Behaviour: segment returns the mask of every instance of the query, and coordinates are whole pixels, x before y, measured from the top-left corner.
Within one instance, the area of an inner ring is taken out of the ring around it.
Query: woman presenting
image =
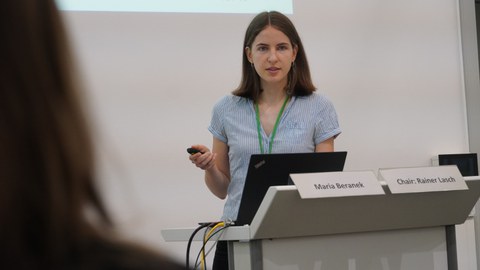
[[[218,101],[214,106],[209,130],[213,136],[212,149],[200,144],[191,146],[201,152],[190,155],[191,162],[205,171],[205,182],[211,192],[221,199],[226,199],[222,219],[226,221],[235,221],[238,211],[251,154],[266,153],[323,152],[334,151],[334,139],[341,133],[334,106],[324,95],[317,93],[311,79],[307,58],[300,38],[293,24],[288,17],[278,12],[271,11],[261,13],[254,17],[246,31],[243,49],[242,78],[238,88]],[[228,269],[228,263],[226,243],[218,242],[213,269]]]

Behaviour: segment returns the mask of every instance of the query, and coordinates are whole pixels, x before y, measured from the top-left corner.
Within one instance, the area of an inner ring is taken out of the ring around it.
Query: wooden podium
[[[221,236],[220,240],[227,240],[229,244],[230,269],[242,270],[253,269],[283,269],[386,270],[413,270],[418,269],[457,270],[455,231],[455,224],[462,224],[474,207],[480,195],[480,179],[467,181],[468,190],[378,195],[309,199],[301,199],[295,186],[280,186],[270,187],[250,225],[228,227]],[[187,241],[195,228],[161,230],[165,241]]]

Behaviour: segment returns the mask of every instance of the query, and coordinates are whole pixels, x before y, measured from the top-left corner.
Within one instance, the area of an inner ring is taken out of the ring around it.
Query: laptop
[[[347,152],[343,151],[337,152],[315,152],[305,153],[255,154],[251,156],[237,218],[235,222],[235,226],[242,226],[251,223],[267,191],[270,186],[293,185],[293,183],[289,176],[292,173],[308,173],[323,172],[342,171],[346,160]]]

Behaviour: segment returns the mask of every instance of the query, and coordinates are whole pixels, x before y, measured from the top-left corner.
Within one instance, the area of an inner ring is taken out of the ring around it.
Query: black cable
[[[206,265],[206,257],[205,250],[206,244],[211,237],[211,236],[207,239],[205,239],[205,235],[206,236],[208,232],[209,231],[205,230],[203,239],[202,240],[202,247],[198,253],[195,261],[194,268],[195,269],[197,269],[198,263],[199,258],[200,260],[200,256],[202,256],[203,261]],[[212,223],[212,227],[216,226],[219,223]],[[205,264],[205,270],[207,269]]]
[[[192,242],[195,235],[202,229],[206,227],[208,227],[216,223],[205,223],[196,228],[190,237],[187,244],[186,261],[186,269],[188,270],[190,269],[189,264],[189,255]]]
[[[194,266],[194,268],[195,270],[198,264],[198,261],[203,251],[203,256],[204,256],[206,256],[205,251],[205,247],[207,242],[213,237],[217,234],[219,233],[230,226],[232,225],[226,225],[220,228],[219,228],[207,238],[204,242],[202,246],[202,248],[197,255]],[[214,226],[219,223],[212,223],[212,227]],[[204,258],[204,262],[206,261],[205,257]]]
[[[204,231],[204,235],[202,239],[202,247],[201,252],[204,265],[204,269],[202,270],[207,270],[206,259],[205,249],[206,243],[208,240],[207,241],[206,237],[208,233],[208,231],[206,228]],[[217,222],[215,225],[212,222],[212,228],[218,224]],[[197,262],[196,261],[195,264],[195,268],[197,264]]]

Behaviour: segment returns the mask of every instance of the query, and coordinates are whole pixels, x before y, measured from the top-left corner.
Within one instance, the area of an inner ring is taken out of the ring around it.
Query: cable
[[[204,242],[202,248],[198,254],[196,260],[195,259],[194,269],[198,269],[197,268],[200,264],[205,265],[205,261],[198,262],[199,259],[202,258],[202,260],[205,260],[205,258],[213,249],[218,241],[218,238],[215,243],[215,244],[212,245],[206,254],[205,255],[205,251],[206,243],[209,241],[217,234],[224,231],[224,229],[228,228],[233,223],[227,222],[227,225],[223,225],[226,223],[222,222],[218,222],[213,228],[209,230],[209,232],[205,234],[207,238],[204,238]],[[217,228],[221,226],[225,226],[224,227],[219,229]],[[205,269],[201,269],[206,270],[206,267]]]
[[[207,238],[211,236],[214,231],[219,227],[221,226],[225,226],[225,222],[220,222],[218,223],[210,229],[209,233],[207,234]]]
[[[206,254],[207,257],[216,245],[218,242],[218,238],[213,245],[210,247]],[[225,227],[218,230],[208,238],[207,242],[216,234],[223,231],[226,227]],[[198,259],[199,261],[200,255],[201,253],[199,252],[196,259],[195,264],[195,269],[199,266]]]
[[[201,251],[201,258],[202,270],[207,270],[206,266],[205,255],[205,247],[208,240],[212,233],[213,232],[219,227],[224,225],[226,223],[222,222],[218,222],[217,224],[212,227],[208,233],[207,232],[206,234],[207,230],[205,230],[204,238],[203,239],[203,243]]]
[[[196,228],[190,237],[187,244],[186,259],[186,269],[190,269],[189,264],[189,257],[191,245],[194,237],[198,232],[199,231],[204,228],[212,225],[217,223],[205,223]]]
[[[204,251],[205,249],[206,241],[208,230],[208,228],[205,228],[204,233],[202,240],[202,247],[199,254],[201,258],[201,270],[207,270],[206,265],[205,258],[206,256]],[[193,269],[196,269],[198,260],[198,255],[197,258],[195,262],[195,268]]]

